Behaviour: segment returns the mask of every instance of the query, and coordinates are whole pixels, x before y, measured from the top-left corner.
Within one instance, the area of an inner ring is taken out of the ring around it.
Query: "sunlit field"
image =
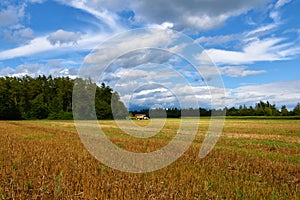
[[[73,121],[0,121],[0,199],[300,199],[300,121],[291,119],[226,119],[222,135],[214,149],[203,159],[197,157],[210,121],[209,118],[201,118],[197,135],[193,143],[185,154],[172,164],[158,171],[138,174],[123,172],[109,168],[98,161],[86,150],[77,133]],[[168,119],[161,130],[154,136],[146,139],[136,138],[126,135],[114,121],[100,121],[102,129],[112,142],[122,148],[134,152],[150,152],[161,148],[170,142],[176,133],[179,126],[180,119]],[[136,121],[131,122],[141,127],[147,126],[152,120]]]

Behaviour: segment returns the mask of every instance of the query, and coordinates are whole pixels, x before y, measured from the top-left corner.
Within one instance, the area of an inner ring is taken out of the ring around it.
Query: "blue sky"
[[[299,17],[300,2],[296,0],[260,0],[246,1],[236,0],[220,1],[214,0],[210,1],[198,0],[187,1],[177,0],[137,1],[127,0],[122,1],[110,0],[28,0],[20,1],[2,0],[0,4],[0,76],[22,76],[26,74],[33,76],[42,74],[56,76],[78,76],[78,71],[91,52],[100,44],[115,35],[135,28],[154,27],[164,29],[170,29],[187,35],[204,48],[207,54],[217,66],[224,83],[226,98],[224,105],[229,106],[237,106],[241,104],[253,105],[260,100],[267,100],[278,105],[287,105],[291,110],[300,100],[300,29]],[[152,77],[159,73],[168,76],[168,70],[162,72],[155,68],[142,66],[131,71],[127,68],[119,65],[112,74],[106,74],[105,80],[110,83],[110,77],[118,77],[125,81],[128,75],[133,79],[122,84],[126,88],[132,87],[143,93],[131,95],[119,86],[121,97],[124,101],[128,101],[134,97],[138,102],[137,106],[147,105],[152,106],[159,105],[163,107],[176,105],[176,96],[184,95],[187,99],[192,98],[196,95],[200,102],[207,98],[200,95],[206,93],[201,89],[202,83],[193,86],[193,95],[189,96],[183,86],[177,84],[176,88],[170,88],[169,95],[165,84],[175,85],[177,80],[169,77],[159,90]],[[148,75],[152,73],[151,77],[143,76],[153,87],[144,87],[143,92],[137,85],[134,80],[143,73]],[[153,99],[154,103],[145,102],[144,93]],[[133,56],[144,57],[148,55],[152,56],[157,54],[149,53],[143,55],[139,52]],[[190,69],[180,61],[179,68]]]

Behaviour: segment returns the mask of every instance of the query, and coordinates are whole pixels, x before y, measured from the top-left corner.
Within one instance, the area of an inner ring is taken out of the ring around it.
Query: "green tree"
[[[31,114],[31,118],[36,119],[44,119],[48,117],[49,112],[48,108],[45,103],[44,96],[44,94],[42,93],[38,95],[37,95],[35,99],[32,102]]]
[[[116,119],[125,119],[127,118],[129,114],[128,111],[125,106],[123,102],[121,100],[120,102],[120,97],[118,93],[116,92],[115,91],[112,95],[111,103],[111,107],[113,115],[113,118]]]
[[[18,108],[16,100],[14,97],[12,87],[12,79],[8,77],[6,77],[0,79],[0,119],[8,120],[13,119],[19,119],[21,118],[21,114],[19,109]]]
[[[290,113],[289,112],[286,107],[286,105],[283,105],[281,108],[281,116],[289,116]]]
[[[298,102],[296,106],[293,110],[294,115],[300,116],[300,102]]]
[[[86,80],[80,79],[76,79],[75,81],[73,93],[73,105],[72,103],[73,108],[73,112],[75,119],[80,119],[84,120],[93,119],[93,117],[96,113],[95,112],[95,103],[97,103],[97,99],[95,99],[96,84],[92,84],[92,83],[90,79]]]

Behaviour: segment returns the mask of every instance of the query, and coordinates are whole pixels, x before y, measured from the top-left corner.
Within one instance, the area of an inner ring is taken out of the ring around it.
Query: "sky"
[[[158,0],[150,1],[122,0],[1,0],[0,5],[0,76],[14,76],[21,77],[25,75],[34,76],[43,75],[79,77],[91,60],[97,60],[98,65],[111,61],[110,66],[97,71],[90,71],[90,75],[96,74],[101,77],[97,81],[104,81],[118,92],[128,107],[176,107],[180,104],[184,107],[193,106],[196,98],[200,107],[255,105],[259,100],[267,101],[278,106],[285,105],[292,110],[300,100],[300,0],[256,0],[250,1],[232,0],[222,1],[192,0],[188,1],[176,0]],[[202,48],[195,47],[190,53],[195,60],[196,67],[180,56],[184,54],[188,57],[189,49],[194,43]],[[210,58],[210,66],[214,65],[212,70],[202,63],[204,54]],[[213,94],[219,92],[221,94],[212,98]],[[179,41],[173,38],[183,39]]]

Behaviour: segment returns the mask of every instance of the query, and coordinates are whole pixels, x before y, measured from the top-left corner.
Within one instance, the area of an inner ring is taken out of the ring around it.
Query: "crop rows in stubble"
[[[296,120],[254,120],[228,119],[225,124],[223,133],[213,151],[203,159],[198,159],[198,153],[210,120],[201,118],[198,134],[188,151],[174,163],[158,171],[140,174],[132,174],[112,169],[100,163],[85,149],[76,132],[73,121],[0,121],[0,199],[300,199],[300,123]],[[104,131],[111,140],[120,147],[135,152],[149,152],[160,148],[168,143],[177,131],[179,119],[168,119],[163,129],[155,136],[148,139],[135,139],[124,134],[113,121],[101,121]],[[148,121],[134,121],[141,126],[147,125]]]

